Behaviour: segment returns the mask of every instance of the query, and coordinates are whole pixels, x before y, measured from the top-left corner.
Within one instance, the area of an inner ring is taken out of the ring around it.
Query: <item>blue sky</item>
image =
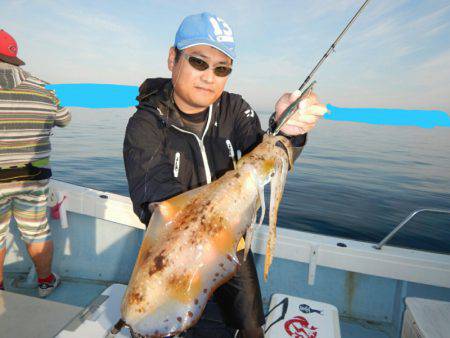
[[[186,15],[208,10],[224,18],[233,29],[237,45],[238,58],[227,89],[241,94],[258,110],[271,111],[276,99],[282,92],[295,90],[362,3],[362,1],[338,0],[292,1],[130,1],[11,1],[1,0],[0,27],[12,34],[19,43],[19,55],[27,62],[26,69],[52,83],[103,83],[137,85],[148,77],[169,76],[166,64],[167,53],[179,24]],[[441,110],[450,113],[450,3],[446,0],[421,1],[417,0],[372,0],[316,76],[318,83],[316,91],[324,102],[343,107],[368,107]]]

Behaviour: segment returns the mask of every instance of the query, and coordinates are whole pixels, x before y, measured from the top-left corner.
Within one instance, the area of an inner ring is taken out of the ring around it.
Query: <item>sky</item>
[[[167,67],[167,55],[179,25],[185,16],[205,11],[211,12],[223,18],[233,30],[237,48],[237,59],[226,90],[240,94],[258,111],[273,111],[275,101],[282,93],[295,90],[303,81],[363,2],[358,0],[238,1],[45,1],[0,0],[0,27],[15,37],[19,44],[19,55],[27,64],[24,68],[50,83],[94,83],[138,85],[148,77],[170,77]],[[323,102],[341,107],[443,110],[450,114],[450,4],[448,0],[372,0],[316,75],[317,84],[315,90]]]

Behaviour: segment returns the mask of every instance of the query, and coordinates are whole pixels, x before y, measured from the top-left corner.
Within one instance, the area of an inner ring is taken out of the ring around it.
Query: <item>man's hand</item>
[[[310,94],[300,101],[297,110],[283,126],[280,131],[284,133],[285,135],[294,136],[307,133],[314,127],[319,119],[328,111],[325,105],[319,102],[316,95],[311,92]],[[276,113],[275,120],[277,120],[286,108],[302,94],[297,90],[292,93],[287,93],[281,96],[281,97],[276,104],[275,109]]]

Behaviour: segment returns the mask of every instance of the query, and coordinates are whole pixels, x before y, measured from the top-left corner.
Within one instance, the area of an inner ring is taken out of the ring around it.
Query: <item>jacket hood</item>
[[[137,101],[141,103],[147,101],[150,97],[151,96],[156,94],[160,91],[164,89],[164,87],[170,83],[171,83],[171,79],[167,78],[148,78],[140,85],[139,90],[139,94],[136,98]]]
[[[139,103],[137,108],[147,110],[151,109],[154,110],[160,110],[160,114],[167,115],[169,109],[176,109],[172,96],[173,87],[170,79],[164,78],[156,78],[152,79],[147,79],[143,82],[139,88],[139,94],[136,98]]]
[[[4,89],[9,90],[13,89],[17,87],[24,81],[25,81],[28,76],[29,78],[29,74],[23,70],[18,66],[17,66],[2,62],[0,62],[0,89]]]

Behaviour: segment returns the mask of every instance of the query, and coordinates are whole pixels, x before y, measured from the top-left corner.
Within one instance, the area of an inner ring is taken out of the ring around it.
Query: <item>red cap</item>
[[[12,36],[2,29],[0,32],[0,60],[14,65],[20,66],[26,64],[17,57],[18,49],[17,43]]]

